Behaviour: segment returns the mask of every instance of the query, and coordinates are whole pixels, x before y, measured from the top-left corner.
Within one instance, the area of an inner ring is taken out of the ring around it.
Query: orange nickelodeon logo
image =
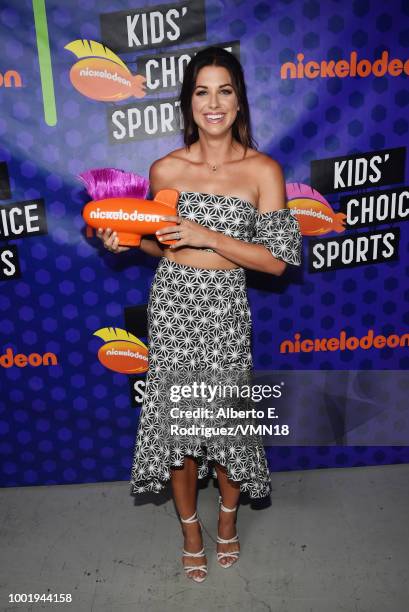
[[[12,88],[10,87],[18,88],[22,87],[22,82],[21,75],[15,70],[7,70],[4,74],[0,72],[0,87]]]
[[[330,60],[310,60],[304,63],[304,54],[299,52],[296,56],[298,64],[290,61],[285,63],[281,66],[280,75],[281,79],[297,79],[334,78],[357,77],[364,78],[372,75],[376,77],[381,77],[387,74],[394,77],[403,74],[409,75],[409,59],[404,61],[398,58],[389,59],[388,51],[384,50],[379,58],[374,61],[364,58],[358,60],[358,55],[356,51],[352,51],[348,59]]]
[[[99,42],[91,40],[75,40],[63,47],[72,52],[79,60],[72,67],[70,71],[70,80],[74,87],[83,95],[91,99],[99,101],[118,101],[126,99],[131,96],[142,99],[146,94],[145,86],[146,78],[141,75],[133,75],[123,61],[112,51]]]
[[[288,201],[288,207],[299,222],[300,227],[300,231],[303,236],[313,236],[322,235],[331,232],[335,232],[340,233],[345,231],[345,223],[346,215],[343,213],[335,213],[330,205],[327,201],[319,192],[308,185],[299,183],[287,183],[286,190]]]
[[[338,336],[326,338],[304,338],[303,340],[300,332],[295,333],[293,340],[287,339],[282,341],[280,345],[280,353],[328,352],[343,351],[348,350],[353,351],[360,349],[366,350],[373,349],[381,349],[385,347],[395,349],[409,346],[409,333],[397,334],[397,333],[386,336],[381,334],[375,334],[374,329],[369,329],[366,335],[361,337],[353,336],[348,336],[345,330],[341,330]]]
[[[134,335],[122,329],[118,328],[106,327],[98,330],[93,334],[104,340],[105,344],[101,346],[98,352],[99,361],[107,368],[116,372],[127,374],[135,374],[142,373],[148,370],[148,347]]]

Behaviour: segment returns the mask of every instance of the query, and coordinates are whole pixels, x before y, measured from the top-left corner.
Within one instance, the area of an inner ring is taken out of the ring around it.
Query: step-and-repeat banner
[[[399,375],[409,368],[408,205],[408,61],[407,12],[404,3],[364,2],[357,3],[221,0],[174,2],[70,0],[3,0],[0,6],[0,425],[1,485],[6,486],[92,482],[129,479],[147,364],[146,309],[151,281],[158,261],[135,248],[119,255],[107,252],[98,238],[86,234],[81,210],[89,198],[77,175],[91,168],[115,167],[148,177],[151,162],[182,145],[182,121],[178,97],[185,67],[198,50],[213,43],[233,52],[244,66],[254,134],[259,150],[281,162],[287,183],[288,204],[300,222],[303,236],[303,265],[279,277],[247,271],[248,293],[252,309],[254,366],[260,370],[340,372],[332,381],[357,373],[396,372],[376,393],[386,420],[391,401],[395,416],[391,428],[401,432],[406,423],[405,402],[393,400],[393,387],[405,388],[407,379]],[[342,425],[334,421],[335,443],[312,446],[267,446],[271,471],[408,462],[408,445],[344,444]],[[299,397],[305,408],[315,406],[314,390]],[[337,401],[329,383],[324,408]],[[300,375],[300,387],[309,381]]]

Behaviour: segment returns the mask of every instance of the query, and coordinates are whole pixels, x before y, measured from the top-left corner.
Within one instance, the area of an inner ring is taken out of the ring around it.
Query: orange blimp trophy
[[[179,197],[179,191],[172,189],[165,189],[158,192],[153,200],[146,200],[149,189],[149,181],[145,177],[113,168],[100,168],[89,170],[79,175],[92,199],[82,208],[82,215],[87,225],[86,232],[87,237],[92,237],[93,230],[110,228],[117,233],[120,246],[139,246],[142,236],[154,234],[160,228],[178,224],[171,221],[161,220],[161,216],[177,215],[177,205]],[[177,240],[162,240],[160,244],[173,245]]]

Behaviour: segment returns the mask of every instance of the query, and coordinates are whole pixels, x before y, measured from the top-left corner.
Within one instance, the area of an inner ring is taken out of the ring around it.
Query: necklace
[[[217,171],[218,167],[217,164],[212,164],[208,162],[206,162],[209,167],[213,172]]]

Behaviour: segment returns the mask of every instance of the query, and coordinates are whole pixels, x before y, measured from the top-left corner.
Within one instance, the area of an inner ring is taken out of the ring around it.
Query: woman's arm
[[[143,236],[141,240],[140,244],[138,248],[142,251],[149,255],[156,257],[163,257],[164,246],[159,244],[156,238],[149,236]]]
[[[268,273],[278,276],[282,275],[288,265],[285,262],[272,256],[268,250],[263,246],[239,240],[225,235],[219,232],[215,232],[215,236],[211,242],[209,242],[209,247],[219,254],[242,267],[245,268]]]
[[[162,157],[152,163],[149,173],[150,190],[154,198],[156,193],[165,187],[166,179],[167,175],[165,166],[166,162]],[[162,257],[165,245],[160,244],[155,236],[143,236],[139,248],[144,252],[155,257]]]
[[[213,232],[209,247],[222,256],[245,268],[261,271],[279,276],[283,274],[287,266],[286,262],[273,256],[269,250],[261,244],[255,244],[235,239],[218,232]],[[266,155],[260,164],[259,177],[259,186],[258,213],[264,213],[276,211],[286,208],[286,200],[285,181],[280,164]]]

